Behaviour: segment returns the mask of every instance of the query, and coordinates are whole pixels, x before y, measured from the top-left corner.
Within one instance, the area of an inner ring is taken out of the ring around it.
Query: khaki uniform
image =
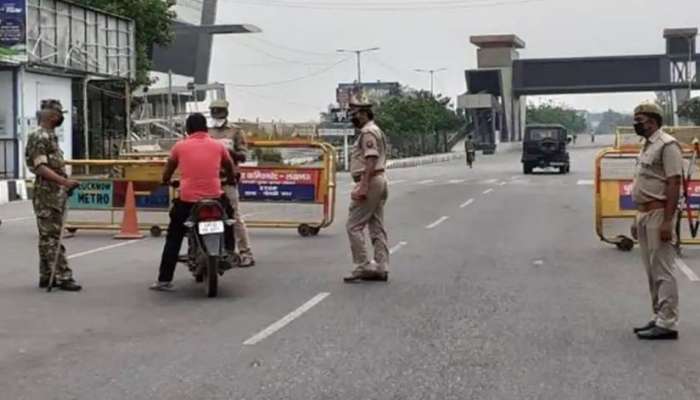
[[[637,212],[636,223],[641,254],[648,278],[652,302],[652,308],[657,326],[669,329],[676,329],[678,322],[678,288],[674,274],[677,254],[674,247],[677,238],[675,234],[675,219],[672,223],[674,237],[672,242],[661,242],[660,237],[660,229],[664,219],[664,209],[657,209],[647,212]],[[639,156],[632,194],[634,202],[639,205],[655,201],[666,201],[665,191],[667,178],[683,175],[683,163],[682,152],[675,138],[660,130],[651,136],[646,142]]]
[[[36,217],[39,234],[39,271],[41,279],[48,279],[51,274],[51,265],[56,261],[56,283],[72,279],[72,271],[68,266],[64,245],[59,246],[65,206],[64,190],[57,184],[46,180],[37,175],[34,183],[33,206]],[[41,128],[35,131],[29,135],[25,153],[26,164],[31,172],[36,174],[36,169],[43,164],[61,176],[66,177],[63,153],[59,146],[57,137],[53,131]]]
[[[246,224],[241,214],[240,209],[239,194],[237,186],[229,185],[225,185],[224,190],[234,210],[234,233],[237,244],[238,252],[243,255],[251,255],[250,242]],[[240,129],[235,127],[224,127],[222,128],[209,128],[209,132],[210,136],[222,142],[229,151],[232,156],[237,155],[247,157],[247,144],[244,136]],[[237,166],[239,164],[234,158],[234,162]]]
[[[364,229],[368,226],[371,242],[374,248],[374,260],[377,264],[377,271],[387,271],[389,264],[389,255],[387,234],[384,227],[384,207],[388,198],[388,183],[383,173],[386,167],[386,141],[383,131],[372,120],[360,129],[352,149],[350,167],[351,174],[355,182],[359,181],[366,167],[366,157],[377,157],[375,171],[376,175],[370,179],[367,198],[362,201],[352,200],[349,211],[349,217],[346,226],[349,238],[354,263],[358,269],[363,269],[370,265],[366,244]]]

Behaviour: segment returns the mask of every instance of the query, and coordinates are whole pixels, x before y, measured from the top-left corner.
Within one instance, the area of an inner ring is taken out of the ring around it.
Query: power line
[[[265,2],[257,2],[253,0],[230,0],[239,4],[255,6],[291,8],[301,9],[320,10],[369,11],[410,11],[433,10],[446,10],[480,8],[488,8],[500,6],[517,5],[549,1],[547,0],[498,0],[494,1],[478,0],[468,2],[464,1],[423,2],[403,3],[336,3],[310,2],[297,2],[274,0],[265,0]]]
[[[338,54],[330,52],[325,53],[301,49],[294,48],[283,45],[264,39],[257,37],[248,37],[247,39],[253,40],[258,42],[263,43],[275,48],[284,50],[295,53],[299,53],[312,56],[323,57],[336,58]]]
[[[287,84],[311,78],[317,76],[321,75],[333,69],[339,65],[346,62],[352,58],[346,58],[327,67],[304,76],[299,77],[286,80],[276,81],[258,84],[240,84],[236,83],[224,82],[226,84],[236,87],[250,88],[261,87],[275,86]]]
[[[273,54],[265,50],[258,48],[257,47],[242,41],[235,41],[234,43],[238,44],[260,54],[261,54],[273,59],[289,64],[308,65],[308,66],[329,65],[326,63],[315,63],[303,61],[295,60]]]

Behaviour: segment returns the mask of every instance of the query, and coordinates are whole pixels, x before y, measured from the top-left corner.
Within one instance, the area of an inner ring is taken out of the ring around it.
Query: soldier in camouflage
[[[73,279],[72,272],[68,266],[64,247],[60,244],[61,230],[66,203],[65,198],[67,192],[79,186],[79,182],[69,179],[65,171],[63,155],[58,143],[55,128],[60,127],[64,120],[64,112],[61,103],[57,100],[44,100],[41,104],[41,108],[38,114],[40,128],[31,133],[28,138],[25,154],[26,164],[31,172],[36,175],[34,187],[33,203],[39,234],[39,254],[40,264],[39,269],[40,277],[39,284],[40,288],[46,288],[50,285],[51,269],[55,262],[55,279],[53,283],[54,287],[67,291],[78,291],[83,288]]]
[[[229,111],[229,102],[225,100],[216,100],[211,102],[210,106],[211,124],[210,122],[209,133],[211,137],[222,142],[230,154],[236,166],[246,161],[247,157],[247,146],[246,141],[241,129],[232,124],[228,121]],[[254,266],[255,262],[251,248],[247,227],[240,212],[238,188],[237,184],[228,184],[224,185],[224,190],[234,210],[234,233],[239,254],[241,258],[240,267],[244,268]]]

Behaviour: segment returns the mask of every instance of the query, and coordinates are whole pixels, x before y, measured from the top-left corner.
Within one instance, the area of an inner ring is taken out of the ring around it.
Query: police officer
[[[236,166],[246,161],[247,157],[247,147],[245,138],[240,128],[230,123],[228,119],[229,115],[229,102],[225,100],[216,100],[211,102],[210,106],[211,124],[209,131],[210,136],[221,141],[229,151]],[[224,186],[224,190],[234,210],[234,233],[237,243],[237,247],[241,258],[240,267],[247,268],[255,265],[255,261],[250,246],[250,242],[247,227],[242,217],[240,210],[239,194],[237,184],[228,184]]]
[[[375,123],[371,104],[364,104],[354,101],[350,105],[350,116],[357,133],[356,139],[352,148],[350,168],[351,175],[356,185],[351,194],[351,204],[346,228],[348,233],[353,260],[355,268],[349,276],[343,279],[348,283],[363,280],[388,281],[389,253],[387,235],[384,226],[384,207],[388,198],[388,182],[384,175],[386,160],[387,148],[385,135]],[[371,242],[374,248],[374,260],[376,264],[373,269],[366,248],[365,231],[368,226]]]
[[[645,139],[637,164],[637,169],[632,190],[632,196],[638,211],[631,233],[639,242],[642,258],[647,274],[651,296],[654,318],[646,325],[634,330],[640,340],[672,340],[678,338],[677,326],[679,317],[678,304],[679,300],[677,283],[674,272],[677,254],[673,244],[677,239],[675,230],[682,175],[683,161],[681,148],[675,138],[661,130],[663,120],[661,108],[654,103],[643,103],[636,108],[634,117],[636,133]]]
[[[73,274],[67,263],[64,246],[60,244],[66,202],[67,192],[80,185],[78,181],[68,179],[65,169],[63,155],[59,145],[55,129],[61,126],[64,120],[64,112],[61,103],[57,100],[44,100],[41,104],[41,109],[37,114],[40,127],[28,136],[25,154],[26,164],[31,172],[36,175],[33,198],[33,205],[39,233],[39,271],[40,275],[39,288],[46,288],[52,283],[54,287],[67,291],[80,291],[81,287],[73,278]],[[55,269],[54,283],[50,281],[52,265]]]

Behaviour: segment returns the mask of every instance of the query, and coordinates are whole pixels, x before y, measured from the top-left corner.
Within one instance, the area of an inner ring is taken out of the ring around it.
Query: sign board
[[[75,190],[69,199],[68,204],[70,209],[98,209],[108,210],[112,208],[113,198],[113,181],[102,181],[92,180],[90,181],[83,181],[79,187]]]
[[[328,137],[335,136],[339,137],[348,136],[353,136],[355,133],[354,129],[340,128],[323,128],[319,130],[319,136],[323,136]]]
[[[0,0],[0,61],[20,63],[19,62],[27,62],[27,11],[26,0]]]
[[[637,209],[636,205],[632,199],[632,181],[621,181],[619,185],[620,188],[619,205],[620,210],[635,210]],[[690,206],[692,210],[700,210],[700,181],[689,181],[688,195]],[[685,204],[683,204],[683,208],[685,209]]]
[[[74,191],[68,202],[69,209],[77,210],[107,210],[123,208],[125,204],[126,194],[128,185],[128,181],[94,180],[81,181],[81,185]],[[161,210],[169,208],[171,204],[170,189],[166,186],[162,186],[159,182],[145,181],[136,181],[134,185],[136,208],[141,209]]]
[[[313,203],[317,201],[318,190],[320,183],[321,169],[291,169],[256,167],[241,167],[241,181],[239,185],[239,193],[242,200],[253,201],[305,202]]]

